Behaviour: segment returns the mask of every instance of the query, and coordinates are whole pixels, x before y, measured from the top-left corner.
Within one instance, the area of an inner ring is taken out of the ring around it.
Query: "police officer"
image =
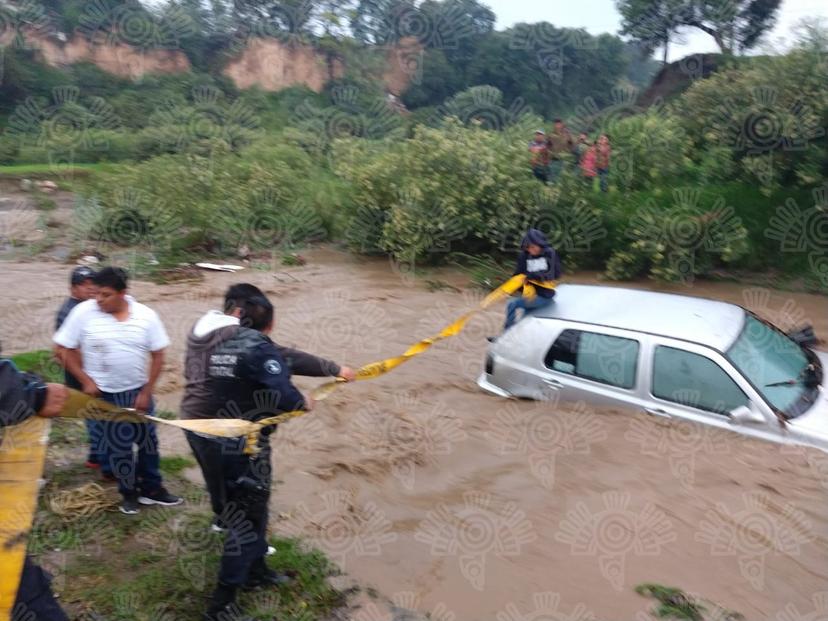
[[[212,382],[208,373],[210,357],[220,343],[236,335],[242,322],[240,318],[246,300],[265,297],[260,289],[248,283],[238,283],[230,286],[224,296],[224,310],[210,310],[197,321],[188,335],[184,372],[186,383],[180,409],[180,417],[184,419],[212,418],[216,416],[215,406],[211,388]],[[216,532],[225,532],[224,515],[226,511],[227,491],[221,464],[222,445],[212,436],[187,431],[185,435],[202,472],[215,516],[211,529]],[[292,375],[323,377],[337,377],[350,382],[356,377],[353,369],[299,350],[275,344],[280,356],[287,364]]]
[[[311,400],[304,397],[290,381],[291,372],[277,345],[267,336],[273,328],[273,306],[262,293],[235,301],[239,323],[223,330],[220,336],[207,343],[203,352],[205,378],[201,385],[201,409],[214,412],[214,416],[258,420],[283,412],[311,408]],[[266,535],[271,478],[269,435],[275,428],[265,428],[256,440],[255,455],[245,454],[246,438],[202,438],[202,442],[217,443],[210,454],[218,456],[226,497],[222,518],[227,531],[217,584],[205,617],[206,621],[244,619],[235,602],[238,588],[281,584],[285,578],[268,568],[265,559],[268,545]]]
[[[66,387],[59,384],[46,384],[35,376],[21,373],[9,359],[0,359],[0,452],[2,448],[3,428],[21,423],[34,415],[49,417],[57,416],[61,411],[66,401],[68,394]],[[33,621],[68,621],[68,618],[55,600],[50,587],[50,577],[45,571],[26,557],[22,571],[12,614],[15,619],[25,619]],[[12,532],[0,542],[0,546],[10,544],[19,534]]]

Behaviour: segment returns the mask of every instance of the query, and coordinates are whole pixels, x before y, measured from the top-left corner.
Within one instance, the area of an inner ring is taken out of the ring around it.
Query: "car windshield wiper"
[[[794,386],[801,383],[807,387],[811,388],[812,381],[809,381],[809,377],[814,378],[816,374],[816,370],[813,364],[807,364],[797,377],[791,379],[765,384],[764,387]]]

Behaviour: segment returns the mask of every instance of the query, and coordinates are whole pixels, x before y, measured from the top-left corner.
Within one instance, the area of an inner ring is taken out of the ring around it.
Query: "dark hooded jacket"
[[[550,245],[544,234],[537,229],[531,228],[521,242],[521,252],[518,258],[514,274],[525,274],[529,280],[541,281],[555,281],[561,277],[562,269],[559,255]],[[554,289],[546,289],[538,286],[535,291],[539,297],[549,298],[554,297],[555,293]],[[536,244],[542,248],[541,254],[535,258],[528,253],[527,248],[529,244]]]
[[[14,425],[22,422],[33,415],[42,408],[45,402],[47,389],[45,384],[38,378],[32,375],[21,373],[9,359],[0,359],[0,427]]]
[[[182,419],[214,418],[232,400],[243,414],[270,415],[277,412],[259,412],[253,401],[255,392],[265,388],[271,391],[270,399],[278,393],[283,402],[277,410],[299,409],[301,396],[295,392],[290,382],[290,375],[320,376],[337,376],[342,369],[335,362],[274,343],[263,334],[239,326],[238,321],[218,311],[210,311],[198,321],[188,336],[185,363],[185,391],[180,410]]]

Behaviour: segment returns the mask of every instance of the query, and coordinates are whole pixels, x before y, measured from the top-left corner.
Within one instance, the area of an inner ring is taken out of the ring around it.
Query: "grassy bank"
[[[30,552],[55,575],[54,589],[70,618],[105,618],[111,621],[134,621],[150,619],[200,620],[215,583],[224,536],[210,532],[212,516],[205,493],[178,474],[182,465],[178,459],[162,464],[168,487],[187,498],[184,505],[172,508],[144,507],[137,516],[125,516],[116,510],[117,494],[114,487],[107,487],[102,498],[109,508],[94,515],[67,522],[49,508],[56,493],[89,483],[94,477],[80,465],[65,467],[48,466],[46,474],[47,483],[41,497],[29,545]],[[346,595],[331,587],[327,579],[338,573],[322,553],[306,548],[296,540],[274,537],[270,540],[277,552],[267,559],[271,566],[292,576],[295,580],[285,587],[244,593],[239,600],[242,607],[262,620],[311,621],[328,617],[334,609],[346,604]]]

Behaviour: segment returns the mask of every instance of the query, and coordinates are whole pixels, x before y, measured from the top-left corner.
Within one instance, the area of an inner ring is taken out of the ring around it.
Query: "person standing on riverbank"
[[[94,283],[95,271],[85,265],[74,268],[70,276],[70,295],[63,303],[57,313],[55,327],[56,332],[60,329],[69,313],[80,303],[95,297],[97,289]],[[107,467],[105,454],[101,454],[101,436],[102,430],[101,421],[86,418],[85,422],[90,446],[85,466],[92,469],[101,469],[104,476],[111,475]],[[69,389],[82,390],[81,382],[67,370],[64,370],[64,383]],[[56,357],[61,358],[60,346],[56,346]]]
[[[98,288],[96,299],[83,302],[72,309],[53,341],[61,348],[64,365],[81,383],[83,392],[125,408],[131,408],[150,414],[154,412],[153,390],[162,370],[165,350],[170,341],[160,319],[156,313],[127,294],[127,276],[124,270],[108,266],[96,274],[94,281]],[[160,458],[155,424],[149,421],[142,423],[106,421],[102,423],[104,448],[108,455],[108,465],[117,479],[119,490],[123,498],[119,508],[122,513],[131,515],[139,513],[139,505],[158,504],[168,506],[180,504],[184,499],[169,493],[163,486],[160,470]],[[135,444],[138,448],[137,459],[132,450]]]
[[[549,156],[549,152],[544,131],[539,128],[534,135],[534,139],[529,143],[530,161],[532,172],[536,179],[544,183],[548,182]]]
[[[547,142],[549,154],[549,181],[554,184],[562,172],[566,159],[570,157],[573,149],[573,140],[570,132],[564,123],[561,119],[555,119],[553,130],[547,138]]]
[[[602,192],[608,192],[608,179],[611,155],[611,148],[608,136],[602,133],[597,142],[596,157],[596,167],[598,175],[600,178],[600,188]]]
[[[181,405],[181,419],[213,418],[217,416],[210,388],[211,380],[209,375],[210,357],[214,349],[224,341],[235,336],[243,326],[242,317],[247,304],[256,299],[265,299],[265,294],[258,288],[245,282],[229,286],[224,299],[224,311],[210,310],[196,322],[187,338],[187,348],[185,362],[185,389]],[[223,445],[214,437],[186,431],[186,437],[203,474],[214,514],[213,530],[219,532],[226,531],[226,508],[228,493],[221,463]],[[339,377],[347,381],[355,380],[355,372],[349,367],[340,365],[333,361],[274,343],[279,354],[287,364],[292,375],[319,377]]]

